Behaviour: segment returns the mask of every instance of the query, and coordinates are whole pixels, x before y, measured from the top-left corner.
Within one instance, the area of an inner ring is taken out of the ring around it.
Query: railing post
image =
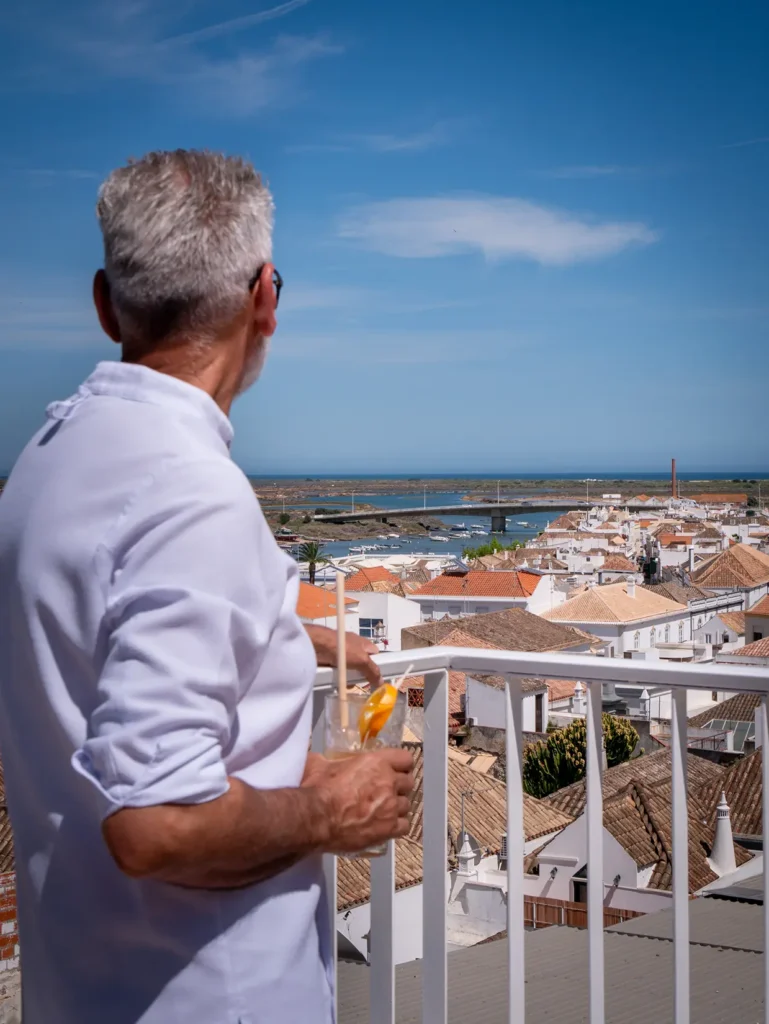
[[[524,836],[522,771],[523,767],[522,726],[523,715],[522,684],[519,676],[507,679],[506,694],[506,786],[507,808],[507,881],[508,989],[508,1024],[524,1024],[525,1015],[524,883],[523,872],[525,844]],[[533,928],[536,929],[536,900],[533,904]]]
[[[688,1024],[690,1017],[689,948],[688,814],[687,807],[687,692],[685,687],[674,687],[672,695],[672,727],[671,731],[672,757],[672,849],[674,972],[674,1024]]]
[[[603,752],[602,739],[602,683],[588,681],[587,719],[586,728],[586,802],[588,869],[587,902],[589,965],[589,1024],[604,1024],[604,947],[603,924],[603,824],[602,789]]]
[[[395,844],[390,840],[384,855],[370,858],[371,882],[370,927],[370,1024],[394,1024],[395,1003],[394,944],[394,929],[393,922],[395,875]]]
[[[447,751],[448,716],[448,671],[441,670],[426,673],[424,679],[423,802],[423,956],[422,960],[423,1020],[426,1024],[445,1024],[447,1017],[447,960],[446,945],[447,911],[448,760]]]
[[[335,1019],[338,1019],[338,987],[336,983],[338,956],[337,930],[336,925],[337,903],[337,857],[326,853],[323,857],[323,865],[327,905],[327,914],[329,934],[327,940],[335,980],[334,989],[334,1007]],[[325,744],[325,698],[329,690],[317,686],[313,691],[313,725],[311,739],[311,748],[313,752],[323,752]]]
[[[765,695],[756,711],[756,746],[760,744],[762,765],[762,835],[766,835],[769,820],[769,701]],[[769,905],[764,898],[763,905],[764,943],[764,1016],[765,1024],[769,1024]],[[769,851],[764,851],[763,876],[764,894],[769,890]]]

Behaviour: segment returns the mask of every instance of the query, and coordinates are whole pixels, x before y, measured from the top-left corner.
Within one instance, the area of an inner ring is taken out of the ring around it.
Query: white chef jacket
[[[237,891],[194,890],[127,877],[115,866],[101,835],[102,820],[119,808],[210,801],[225,793],[231,775],[256,788],[292,787],[300,783],[308,747],[315,657],[295,610],[299,580],[295,563],[277,548],[247,479],[230,458],[231,423],[206,392],[140,365],[101,363],[73,397],[49,406],[46,423],[23,451],[0,500],[0,748],[15,839],[25,1024],[327,1024],[332,1020],[331,969],[320,858],[309,859],[265,882]]]

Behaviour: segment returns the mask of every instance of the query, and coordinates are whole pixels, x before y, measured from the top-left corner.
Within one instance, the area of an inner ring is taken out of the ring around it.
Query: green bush
[[[525,748],[523,760],[523,783],[525,791],[534,797],[541,798],[583,778],[586,771],[586,719],[579,719],[566,727],[553,732],[546,740]],[[626,720],[605,714],[602,717],[607,763],[610,767],[628,760],[638,741],[638,733]]]
[[[289,523],[291,518],[290,514],[286,512],[282,512],[279,517],[279,522],[281,525],[285,525]]]

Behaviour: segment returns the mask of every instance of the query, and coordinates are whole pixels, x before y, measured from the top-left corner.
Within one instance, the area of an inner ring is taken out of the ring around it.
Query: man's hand
[[[324,846],[327,851],[340,854],[357,852],[390,839],[406,835],[409,829],[410,797],[413,787],[413,758],[409,751],[401,749],[384,749],[332,760],[317,754],[309,755],[302,786],[313,789],[326,809],[329,832]]]
[[[357,634],[349,632],[346,635],[346,649],[348,670],[361,673],[375,688],[381,683],[381,670],[372,660],[372,656],[380,652],[375,644]],[[315,649],[318,666],[335,668],[337,664],[337,632],[322,626],[314,625],[306,625],[306,630],[311,639]]]

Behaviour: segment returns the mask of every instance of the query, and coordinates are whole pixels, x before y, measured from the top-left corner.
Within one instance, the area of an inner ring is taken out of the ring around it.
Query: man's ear
[[[111,300],[109,284],[104,269],[99,269],[94,276],[93,287],[93,300],[101,327],[110,339],[119,344],[121,343],[121,337],[119,324]]]
[[[260,276],[251,293],[250,316],[255,328],[255,332],[265,337],[270,337],[274,334],[277,325],[276,314],[277,296],[273,282],[274,266],[268,262],[262,269]]]

